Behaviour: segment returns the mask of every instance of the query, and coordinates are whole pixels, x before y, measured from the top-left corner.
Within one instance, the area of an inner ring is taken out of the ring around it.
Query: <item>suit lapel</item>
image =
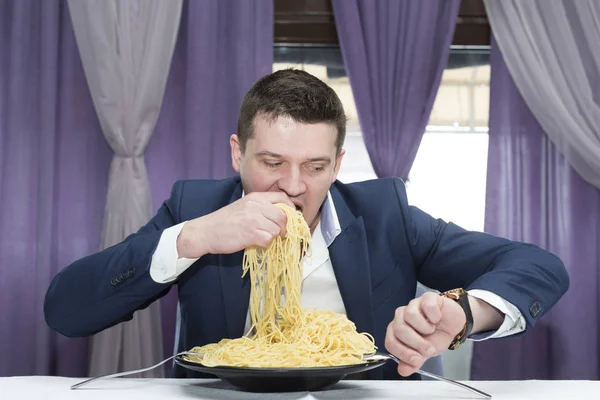
[[[365,226],[361,216],[357,218],[351,212],[341,194],[333,184],[330,190],[334,203],[342,231],[329,247],[330,257],[338,285],[344,304],[348,318],[355,323],[358,332],[367,332],[374,336],[375,332],[375,325],[372,305],[370,265]],[[377,380],[383,378],[381,367],[367,372],[368,378]]]
[[[374,335],[374,318],[372,310],[371,285],[369,257],[368,253],[366,233],[362,217],[356,218],[350,211],[338,190],[332,185],[331,192],[342,231],[329,247],[329,251],[332,264],[348,318],[354,322],[359,332],[368,332]]]
[[[244,327],[249,304],[250,286],[249,276],[245,276],[242,280],[242,267],[243,251],[231,254],[221,254],[218,256],[219,266],[219,271],[225,314],[229,337],[234,338],[241,337],[244,333]],[[229,204],[241,198],[242,190],[241,181],[234,191],[230,200]]]

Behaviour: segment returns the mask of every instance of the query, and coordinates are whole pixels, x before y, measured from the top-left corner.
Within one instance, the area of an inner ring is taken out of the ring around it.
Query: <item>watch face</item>
[[[466,294],[466,290],[465,292],[462,288],[456,288],[458,289],[453,289],[442,293],[442,295],[458,300],[461,295]]]
[[[449,291],[444,293],[443,292],[443,296],[450,298],[454,300],[458,300],[461,294],[455,291]]]

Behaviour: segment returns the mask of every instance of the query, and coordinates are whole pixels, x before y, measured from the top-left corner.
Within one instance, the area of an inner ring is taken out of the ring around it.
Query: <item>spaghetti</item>
[[[323,310],[301,308],[302,258],[306,255],[311,243],[311,236],[309,228],[300,212],[284,204],[276,204],[287,214],[286,237],[277,236],[266,249],[250,248],[245,250],[243,260],[243,276],[249,272],[251,281],[250,312],[252,327],[245,336],[235,339],[224,339],[217,343],[194,347],[191,351],[199,354],[186,356],[190,360],[208,366],[225,366],[279,368],[286,368],[347,365],[361,363],[364,355],[375,352],[374,339],[367,333],[358,333],[355,326],[345,315]]]

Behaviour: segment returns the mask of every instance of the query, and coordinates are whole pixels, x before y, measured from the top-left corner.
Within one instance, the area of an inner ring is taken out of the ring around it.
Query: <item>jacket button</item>
[[[111,285],[116,286],[118,283],[114,277],[111,281]]]
[[[534,301],[531,305],[529,309],[531,317],[535,318],[540,312],[542,309],[541,305],[539,301]]]

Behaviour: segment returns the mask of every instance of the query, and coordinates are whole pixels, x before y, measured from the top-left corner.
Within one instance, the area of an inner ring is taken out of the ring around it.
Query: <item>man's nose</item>
[[[306,191],[306,185],[303,179],[300,169],[296,167],[290,167],[281,178],[278,183],[279,189],[284,191],[289,197],[296,197],[302,194]]]

